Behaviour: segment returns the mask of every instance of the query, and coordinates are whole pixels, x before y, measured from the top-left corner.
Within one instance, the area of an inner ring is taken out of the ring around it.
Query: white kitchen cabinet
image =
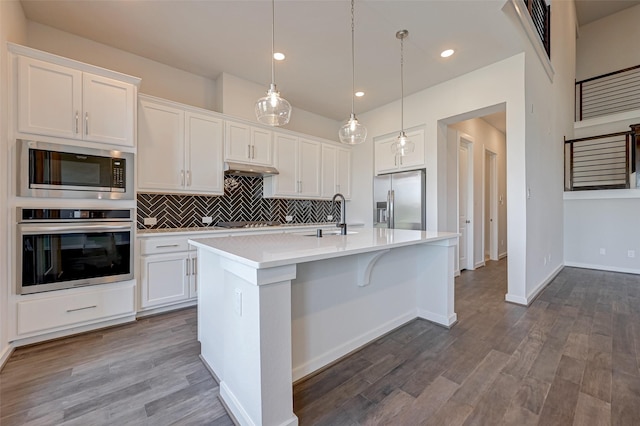
[[[224,160],[234,162],[249,163],[268,166],[273,166],[272,145],[273,132],[269,130],[234,121],[225,120],[225,148]]]
[[[351,150],[327,144],[323,144],[322,148],[321,163],[321,178],[322,182],[321,189],[321,198],[332,198],[335,193],[342,193],[347,200],[351,198]]]
[[[157,237],[140,239],[140,302],[142,310],[173,305],[185,302],[194,302],[197,297],[197,267],[196,252],[188,244],[188,239],[193,236],[181,236],[177,237]]]
[[[406,156],[399,156],[394,153],[391,148],[393,143],[396,141],[397,135],[392,136],[385,138],[374,138],[375,150],[375,175],[392,172],[420,168],[425,166],[425,160],[424,155],[425,151],[424,130],[420,129],[411,131],[406,131],[407,137],[415,144],[415,148],[414,152]]]
[[[138,189],[144,191],[219,195],[223,194],[222,146],[223,128],[223,120],[212,113],[196,110],[183,105],[146,96],[140,96],[138,128]]]
[[[17,56],[17,133],[34,134],[126,146],[134,146],[135,99],[137,94],[137,89],[135,84],[27,56]]]
[[[279,170],[279,175],[265,177],[263,183],[264,197],[303,198],[318,198],[321,192],[320,165],[322,144],[319,142],[287,134],[280,134],[276,133],[274,137],[274,165]]]

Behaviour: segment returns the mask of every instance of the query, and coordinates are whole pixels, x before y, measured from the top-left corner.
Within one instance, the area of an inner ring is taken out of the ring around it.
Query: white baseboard
[[[503,259],[503,258],[507,257],[507,252],[502,252],[504,253],[500,253],[498,257],[499,260]]]
[[[256,424],[224,381],[220,385],[220,396],[225,406],[232,414],[240,425],[256,425]],[[292,417],[279,424],[278,426],[298,426],[298,419],[292,411]],[[254,420],[260,420],[259,418]]]
[[[399,316],[340,345],[318,356],[299,365],[293,367],[292,372],[293,383],[294,382],[352,352],[383,335],[416,318],[416,312],[412,311]]]
[[[560,265],[555,269],[540,283],[525,297],[514,295],[508,293],[505,297],[505,301],[525,306],[529,306],[546,286],[558,275],[565,265]]]
[[[486,261],[483,260],[478,262],[474,265],[474,269],[476,269],[481,267],[485,267],[486,265]]]
[[[457,314],[455,313],[448,317],[428,311],[424,310],[418,310],[418,316],[429,321],[445,327],[449,328],[457,322]]]
[[[0,370],[1,372],[6,363],[15,349],[14,345],[10,343],[4,348],[0,354]]]
[[[170,305],[160,307],[152,308],[147,308],[143,310],[142,309],[136,312],[136,318],[142,318],[148,316],[160,314],[177,310],[195,306],[197,305],[197,299]]]
[[[640,269],[630,268],[622,268],[608,265],[604,265],[590,264],[578,262],[565,261],[564,266],[581,268],[598,270],[614,272],[626,273],[635,274],[640,274]]]

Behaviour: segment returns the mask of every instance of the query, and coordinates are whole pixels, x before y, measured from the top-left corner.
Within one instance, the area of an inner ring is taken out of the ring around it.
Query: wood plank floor
[[[466,273],[456,279],[456,310],[460,322],[450,331],[422,320],[413,321],[350,356],[330,368],[294,386],[294,411],[304,425],[640,425],[640,276],[569,268],[565,268],[528,309],[503,302],[506,291],[506,260]],[[217,397],[219,389],[198,359],[195,308],[140,320],[135,324],[104,330],[16,350],[0,375],[0,425],[232,425]]]

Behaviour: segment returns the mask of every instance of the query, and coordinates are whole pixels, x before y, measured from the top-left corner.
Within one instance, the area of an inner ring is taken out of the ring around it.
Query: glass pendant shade
[[[366,140],[367,133],[367,129],[363,125],[359,123],[354,113],[352,113],[349,120],[340,128],[339,132],[339,136],[340,142],[345,144],[354,145],[362,143]]]
[[[272,44],[271,55],[271,83],[265,97],[260,98],[255,105],[255,110],[257,121],[265,125],[276,126],[280,126],[285,125],[289,122],[291,114],[291,104],[279,95],[281,94],[277,91],[275,81],[274,49],[275,17],[275,0],[272,0],[272,35],[271,40]]]
[[[363,143],[366,139],[367,133],[366,127],[359,123],[355,115],[354,108],[355,80],[355,65],[354,42],[354,0],[351,0],[351,39],[352,79],[351,112],[350,117],[343,126],[339,129],[339,138],[341,143],[351,145],[355,145]]]
[[[291,104],[285,99],[280,97],[280,95],[276,88],[276,85],[272,83],[265,97],[261,98],[256,102],[255,111],[257,119],[260,123],[272,126],[281,126],[286,124],[289,122],[291,114]]]
[[[406,156],[414,152],[415,148],[415,144],[407,137],[404,131],[402,131],[395,141],[391,146],[391,150],[397,155]]]

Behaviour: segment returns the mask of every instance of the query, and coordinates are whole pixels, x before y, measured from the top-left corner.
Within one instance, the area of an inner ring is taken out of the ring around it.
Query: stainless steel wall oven
[[[133,209],[100,209],[92,210],[70,209],[49,209],[17,208],[17,241],[17,294],[26,294],[128,280],[133,278],[134,230]]]
[[[25,140],[18,139],[17,147],[18,195],[33,197],[85,198],[92,199],[134,199],[133,175],[134,154],[113,150],[106,150]]]

